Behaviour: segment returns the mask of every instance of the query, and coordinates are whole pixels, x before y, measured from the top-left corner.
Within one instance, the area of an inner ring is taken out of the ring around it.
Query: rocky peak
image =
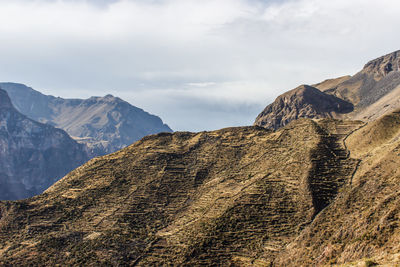
[[[0,108],[13,108],[11,101],[6,91],[5,91],[1,89],[0,90]]]
[[[277,129],[285,125],[291,121],[300,118],[322,118],[327,117],[334,118],[338,117],[338,114],[347,113],[353,111],[353,105],[343,100],[331,95],[325,93],[311,86],[306,85],[302,85],[281,95],[271,104],[266,107],[263,112],[259,114],[254,124],[260,126],[267,128]]]
[[[108,94],[102,97],[103,96],[93,96],[86,100],[90,100],[98,102],[114,102],[120,98],[114,96],[110,94]]]
[[[378,58],[370,61],[365,65],[362,71],[364,73],[368,73],[366,74],[374,75],[373,76],[375,80],[379,80],[386,76],[390,73],[394,71],[400,71],[400,50],[396,51]]]
[[[103,97],[99,97],[98,101],[104,103],[114,103],[118,104],[123,102],[127,102],[118,97],[114,96],[110,94],[108,94]]]
[[[103,97],[106,99],[111,99],[115,98],[112,94],[108,94]]]

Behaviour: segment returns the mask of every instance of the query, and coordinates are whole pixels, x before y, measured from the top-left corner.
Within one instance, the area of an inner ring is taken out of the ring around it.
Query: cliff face
[[[291,121],[301,117],[314,118],[330,118],[353,119],[368,121],[375,120],[386,112],[390,112],[400,108],[400,71],[399,67],[400,57],[400,52],[397,51],[371,61],[366,64],[362,70],[353,76],[346,76],[335,79],[330,79],[313,86],[320,91],[313,93],[314,97],[310,98],[303,97],[301,94],[303,86],[299,87],[280,96],[271,104],[266,107],[263,112],[258,115],[254,124],[268,128],[276,129],[283,126]],[[288,97],[288,95],[297,95],[293,97]],[[329,99],[334,96],[335,101]]]
[[[58,262],[68,265],[82,264],[86,265],[119,264],[144,266],[161,265],[245,265],[255,261],[261,264],[271,264],[283,249],[294,239],[332,202],[342,189],[349,185],[358,162],[350,157],[343,143],[345,137],[361,124],[357,122],[321,121],[299,120],[276,132],[254,127],[230,128],[212,132],[161,134],[147,137],[120,151],[91,161],[69,174],[41,195],[29,200],[1,203],[0,236],[0,263],[23,265],[29,263],[46,265]]]
[[[133,106],[119,98],[108,95],[104,97],[92,97],[88,99],[65,99],[44,95],[32,89],[21,84],[7,83],[0,83],[1,87],[8,92],[13,103],[20,112],[37,121],[50,124],[56,127],[64,130],[72,137],[79,142],[88,146],[94,156],[107,154],[118,150],[129,145],[134,142],[147,135],[162,132],[171,132],[172,130],[158,117],[150,114],[137,107]]]
[[[40,193],[71,170],[82,164],[88,160],[88,156],[85,148],[74,141],[63,131],[50,126],[36,122],[19,113],[13,106],[6,92],[0,89],[0,199],[19,199],[29,197]]]

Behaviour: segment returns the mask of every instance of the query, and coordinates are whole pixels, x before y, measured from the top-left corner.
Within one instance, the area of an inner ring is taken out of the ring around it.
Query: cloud
[[[314,83],[324,79],[356,72],[370,59],[398,49],[400,38],[395,33],[400,24],[400,2],[396,0],[369,1],[361,0],[344,1],[302,0],[267,1],[258,0],[54,0],[0,0],[0,80],[22,82],[46,93],[68,97],[86,97],[111,93],[122,96],[137,105],[159,115],[176,129],[183,130],[211,129],[230,125],[251,124],[258,112],[279,94],[303,83]]]

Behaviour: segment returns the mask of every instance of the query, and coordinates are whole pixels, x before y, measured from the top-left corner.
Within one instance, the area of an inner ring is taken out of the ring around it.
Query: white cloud
[[[358,70],[370,59],[398,49],[400,38],[396,33],[400,23],[400,2],[396,0],[367,1],[363,0],[288,0],[280,1],[250,0],[32,0],[0,0],[0,80],[26,83],[47,93],[72,97],[84,97],[112,92],[131,100],[134,104],[156,113],[177,129],[207,129],[222,126],[251,123],[258,111],[247,107],[252,106],[259,108],[266,104],[279,94],[302,83],[313,83],[326,78],[353,73]],[[196,118],[196,126],[189,120],[191,112]],[[208,116],[202,116],[202,108],[207,109]],[[236,107],[244,108],[241,116]],[[217,112],[210,118],[210,109]],[[232,110],[240,120],[233,119]],[[176,116],[185,112],[188,117]]]

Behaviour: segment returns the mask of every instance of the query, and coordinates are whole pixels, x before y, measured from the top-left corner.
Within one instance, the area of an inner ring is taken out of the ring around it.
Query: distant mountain
[[[266,107],[258,116],[255,121],[255,125],[276,129],[285,125],[291,121],[302,117],[313,118],[328,118],[355,119],[367,121],[374,120],[386,113],[400,108],[400,50],[373,60],[367,63],[362,70],[353,76],[346,76],[334,79],[330,79],[320,83],[316,84],[312,86],[320,91],[311,90],[308,85],[307,94],[313,92],[314,97],[305,97],[301,86],[280,96],[271,104]]]
[[[125,101],[117,97],[110,95],[103,97],[92,97],[88,99],[65,99],[48,95],[45,95],[22,84],[12,83],[0,83],[0,87],[8,92],[13,103],[20,112],[33,119],[41,122],[50,124],[56,127],[64,130],[72,137],[79,142],[87,145],[91,150],[93,155],[103,155],[113,152],[129,145],[147,135],[162,132],[172,132],[168,125],[164,124],[160,118],[132,105]]]
[[[39,123],[30,119],[23,115],[14,108],[6,92],[0,89],[0,199],[18,199],[30,197],[39,194],[67,173],[85,162],[89,159],[84,145],[79,144],[69,137],[67,133],[50,125]]]

